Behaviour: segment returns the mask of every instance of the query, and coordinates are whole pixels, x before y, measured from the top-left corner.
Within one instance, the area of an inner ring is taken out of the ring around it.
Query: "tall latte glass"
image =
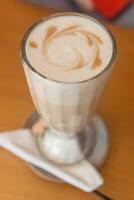
[[[31,26],[24,36],[22,43],[21,54],[21,58],[32,98],[37,110],[48,127],[48,129],[43,131],[39,144],[40,148],[45,157],[58,163],[65,164],[71,164],[82,160],[91,148],[92,144],[90,134],[92,132],[90,122],[95,112],[106,83],[112,70],[112,65],[116,55],[116,46],[115,41],[109,30],[102,24],[96,20],[85,15],[77,13],[60,13],[44,18]]]

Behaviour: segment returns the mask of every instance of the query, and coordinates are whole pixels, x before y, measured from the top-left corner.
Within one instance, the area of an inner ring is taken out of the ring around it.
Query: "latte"
[[[94,77],[100,73],[106,68],[110,61],[112,56],[113,51],[113,47],[111,38],[105,28],[96,21],[91,18],[84,17],[81,15],[72,15],[57,16],[42,20],[31,32],[28,37],[26,45],[26,51],[27,57],[32,66],[41,74],[46,77],[53,80],[64,82],[78,82],[87,80]]]
[[[92,118],[95,113],[107,81],[111,73],[113,61],[115,60],[116,54],[116,42],[107,28],[102,24],[96,20],[80,13],[68,13],[58,13],[43,19],[33,25],[26,33],[22,42],[21,57],[31,95],[36,108],[46,125],[44,132],[41,137],[40,144],[40,149],[45,156],[51,160],[61,164],[71,164],[79,161],[84,158],[86,154],[90,152],[93,147],[94,142],[91,142],[92,135],[96,130],[89,125]],[[82,141],[80,144],[79,136],[82,135]],[[43,130],[39,128],[38,132]]]
[[[85,15],[74,13],[59,13],[43,19],[32,26],[24,37],[23,41],[24,45],[22,51],[22,57],[23,64],[31,94],[35,105],[38,111],[46,122],[48,127],[60,134],[65,134],[72,135],[82,130],[92,117],[96,110],[99,101],[104,89],[105,84],[111,73],[111,68],[106,69],[113,55],[113,41],[110,33],[104,26],[97,21]]]

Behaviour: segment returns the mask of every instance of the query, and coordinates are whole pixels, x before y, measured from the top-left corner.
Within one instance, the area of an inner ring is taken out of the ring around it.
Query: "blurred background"
[[[122,26],[129,27],[134,27],[134,1],[132,0],[24,0],[36,4],[40,4],[38,5],[46,6],[57,9],[57,10],[62,11],[74,11],[88,13],[91,15],[96,17],[99,18],[104,21],[118,24]]]

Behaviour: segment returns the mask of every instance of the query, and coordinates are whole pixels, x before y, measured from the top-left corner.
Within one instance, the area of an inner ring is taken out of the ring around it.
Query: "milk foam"
[[[27,40],[26,47],[26,53],[29,61],[34,68],[39,72],[45,76],[51,79],[59,81],[68,82],[77,82],[87,80],[95,76],[103,71],[107,66],[112,56],[113,50],[111,38],[107,31],[98,23],[91,19],[85,17],[72,15],[67,15],[63,16],[57,16],[43,21],[34,28],[30,34]]]

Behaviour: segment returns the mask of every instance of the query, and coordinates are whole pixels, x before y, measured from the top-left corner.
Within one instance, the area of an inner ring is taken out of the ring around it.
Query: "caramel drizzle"
[[[96,57],[93,63],[92,68],[94,69],[99,66],[102,62],[101,58],[100,57],[100,51],[98,47],[97,50]]]
[[[87,36],[87,37],[89,44],[89,45],[93,45],[93,42],[91,38],[94,38],[98,43],[102,44],[103,43],[101,39],[96,35],[93,33],[82,30],[79,30],[79,32]]]
[[[53,26],[52,26],[48,28],[47,33],[45,39],[46,40],[54,34],[56,34],[54,33],[58,30],[57,27]]]
[[[38,46],[36,42],[34,41],[30,41],[29,43],[30,47],[35,48],[39,47]]]
[[[79,56],[80,60],[76,67],[75,68],[75,69],[79,69],[83,67],[83,65],[87,64],[85,63],[83,58],[79,52],[75,49],[75,50]]]
[[[55,33],[55,36],[58,36],[70,34],[68,33],[71,32],[71,34],[75,34],[74,33],[70,31],[75,31],[73,30],[79,27],[78,25],[74,25],[74,26],[69,27],[60,31],[61,32],[56,33],[58,29],[56,26],[49,27],[47,31],[47,33],[45,37],[45,41],[48,40],[50,40],[52,35],[53,37],[54,35]]]
[[[62,33],[67,32],[74,31],[76,29],[80,28],[80,26],[78,25],[75,25],[68,27],[60,31],[59,33],[64,34]]]
[[[45,46],[47,45],[49,41],[55,37],[59,37],[63,35],[75,35],[77,31],[78,32],[85,35],[87,38],[87,39],[89,46],[92,46],[95,42],[96,48],[96,56],[92,66],[92,68],[97,68],[100,64],[101,66],[102,61],[100,57],[99,43],[100,44],[102,44],[103,43],[100,37],[99,37],[93,33],[87,31],[81,30],[79,25],[74,25],[70,27],[68,27],[58,32],[57,33],[58,29],[56,26],[52,26],[48,28],[46,36],[44,42]],[[80,60],[78,64],[72,69],[70,70],[74,70],[74,68],[76,69],[81,68],[85,65],[89,63],[84,62],[84,60],[80,53],[75,49],[75,50],[79,56],[79,60]],[[49,60],[48,59],[49,63],[54,64],[56,64]],[[65,66],[61,65],[59,66],[63,67]],[[46,49],[45,47],[44,51]]]

